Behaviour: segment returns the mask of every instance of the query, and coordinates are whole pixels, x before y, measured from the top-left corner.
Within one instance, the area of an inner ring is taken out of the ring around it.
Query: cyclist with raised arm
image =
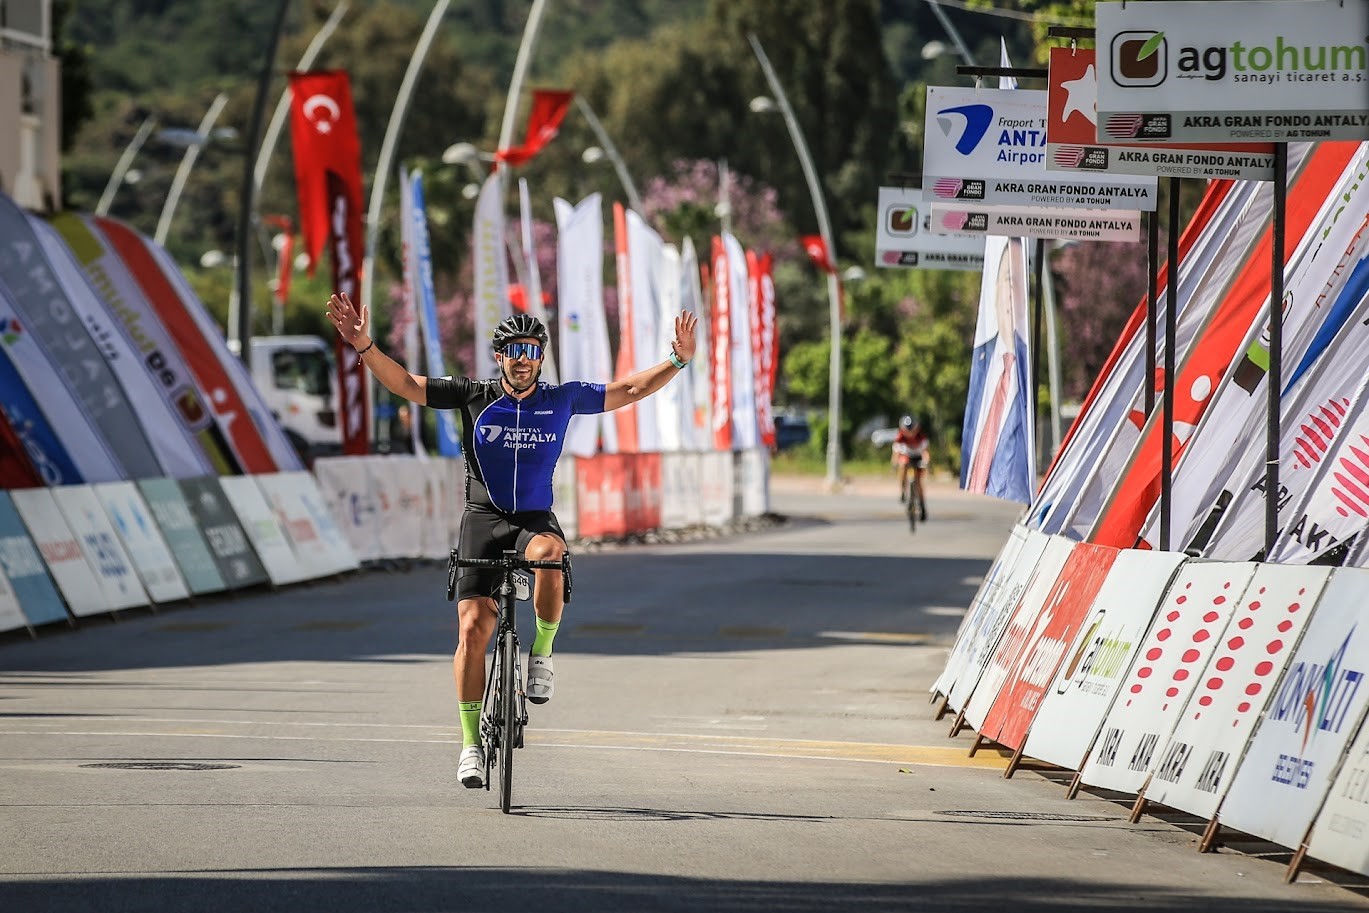
[[[675,333],[668,358],[658,365],[606,385],[573,381],[555,385],[538,381],[549,333],[539,319],[518,313],[499,323],[491,339],[500,376],[489,379],[415,376],[384,354],[364,332],[368,315],[344,294],[331,297],[327,314],[344,340],[354,347],[365,365],[390,392],[429,408],[460,409],[466,465],[466,505],[461,524],[459,550],[467,558],[499,558],[505,549],[516,549],[533,561],[560,561],[566,550],[565,537],[553,512],[552,476],[572,414],[597,414],[627,406],[662,389],[694,357],[696,316],[686,310],[675,319]],[[483,788],[485,766],[478,732],[485,679],[485,653],[496,624],[497,608],[493,594],[500,572],[467,568],[457,580],[459,640],[453,661],[463,740],[457,775],[467,788]],[[527,697],[534,703],[545,703],[554,693],[552,643],[561,621],[563,597],[561,571],[536,570],[533,601],[537,628],[529,659]]]
[[[921,521],[927,521],[925,494],[923,483],[927,465],[929,441],[917,420],[906,414],[901,420],[900,425],[893,442],[893,456],[898,469],[899,480],[900,502],[905,502],[909,496],[908,478],[910,469],[913,475],[913,485],[918,497]]]

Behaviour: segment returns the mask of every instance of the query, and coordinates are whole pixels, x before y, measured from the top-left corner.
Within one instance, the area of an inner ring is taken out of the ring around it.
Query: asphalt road
[[[966,757],[971,735],[947,739],[948,721],[933,722],[927,694],[962,614],[1018,511],[1011,506],[938,487],[928,497],[933,521],[910,535],[886,480],[827,496],[808,483],[776,481],[775,508],[790,518],[784,526],[729,538],[579,553],[576,594],[557,642],[558,696],[532,712],[531,730],[516,767],[513,815],[500,814],[495,792],[463,790],[454,778],[459,742],[450,664],[456,625],[440,567],[357,574],[338,581],[85,621],[79,630],[0,640],[0,911],[571,911],[1047,911],[1114,910],[1316,911],[1369,909],[1356,875],[1315,869],[1290,886],[1282,880],[1287,853],[1263,844],[1230,844],[1214,855],[1195,853],[1197,823],[1173,817],[1128,824],[1125,797],[1087,792],[1067,801],[1062,774],[1028,770],[1005,782],[998,751]]]

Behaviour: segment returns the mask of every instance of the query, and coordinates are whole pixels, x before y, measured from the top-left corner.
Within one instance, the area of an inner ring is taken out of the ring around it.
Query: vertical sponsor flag
[[[775,292],[772,269],[773,259],[770,253],[757,256],[747,252],[750,290],[752,350],[755,375],[756,409],[761,445],[773,449],[776,439],[773,409],[773,395],[777,372],[778,342],[776,328]]]
[[[629,248],[630,240],[628,232],[625,211],[621,204],[615,202],[613,207],[615,256],[619,314],[619,344],[615,370],[616,378],[621,379],[634,373],[636,365],[635,349],[636,345],[633,280]],[[638,425],[638,411],[640,404],[632,404],[617,410],[613,413],[617,430],[618,451],[625,453],[639,452]]]
[[[558,230],[557,282],[560,361],[563,378],[606,384],[612,380],[612,361],[603,298],[603,234],[601,196],[593,194],[574,206],[561,199],[553,200]],[[601,431],[606,452],[617,452],[616,428],[611,414],[573,416],[567,432],[566,448],[577,457],[590,457],[598,452]]]
[[[196,440],[217,474],[236,474],[240,469],[192,372],[128,268],[88,217],[65,213],[54,217],[51,224],[59,232],[112,317],[136,350],[138,359],[155,380],[163,396],[169,400],[181,424]]]
[[[624,219],[627,232],[627,245],[631,307],[632,373],[642,372],[660,364],[665,356],[660,347],[661,317],[664,309],[661,301],[663,241],[636,212],[624,210]],[[637,445],[640,452],[655,452],[662,449],[660,404],[662,393],[641,400],[630,408],[636,411]]]
[[[526,298],[526,311],[549,327],[551,323],[544,301],[540,274],[537,259],[529,190],[526,179],[519,180],[521,234],[527,281]],[[549,383],[555,384],[559,382],[553,350],[549,346],[544,355],[541,377]]]
[[[730,321],[732,352],[731,359],[732,391],[733,447],[737,450],[755,449],[759,442],[756,396],[756,374],[752,354],[751,313],[749,303],[749,285],[746,253],[738,240],[729,233],[724,233],[723,238],[727,253],[727,263],[729,274]]]
[[[472,241],[474,261],[474,313],[475,363],[473,373],[478,378],[494,377],[497,373],[491,342],[494,330],[500,321],[512,313],[509,297],[508,265],[504,239],[505,223],[502,199],[502,173],[495,169],[486,179],[477,200]]]
[[[685,448],[691,432],[689,413],[690,394],[689,385],[689,372],[687,368],[678,373],[656,396],[661,449],[665,451],[678,451]],[[657,340],[652,350],[659,353],[669,352],[674,333],[674,320],[681,310],[680,254],[674,245],[664,244],[661,248],[657,293]]]
[[[371,303],[358,301],[363,250],[361,207],[362,194],[361,155],[348,76],[345,71],[291,72],[292,141],[301,220],[311,271],[325,242],[330,244],[334,290],[347,295],[360,306]],[[363,455],[369,450],[367,392],[364,369],[339,334],[335,339],[339,397],[339,426],[344,454]]]
[[[732,303],[730,273],[728,264],[729,254],[722,238],[715,235],[712,242],[711,279],[713,302],[710,330],[711,397],[710,402],[712,446],[715,450],[730,451],[733,447],[732,412]]]
[[[420,327],[426,356],[428,376],[443,376],[447,374],[442,353],[439,324],[437,319],[430,243],[427,224],[426,207],[421,172],[410,175],[410,182],[407,194],[410,198],[410,217],[412,221],[412,244],[415,260],[415,291],[418,323]],[[453,457],[460,455],[460,433],[451,410],[436,410],[438,451],[442,456]]]
[[[0,405],[0,489],[11,489],[43,486],[44,482],[35,466],[24,443],[11,425],[7,411]]]
[[[700,264],[691,238],[685,237],[681,249],[680,299],[681,309],[693,312],[698,319],[696,330],[697,349],[688,369],[690,377],[690,392],[688,426],[691,430],[685,444],[687,450],[707,450],[711,448],[710,413],[711,386],[710,381],[710,321],[702,290]]]
[[[401,165],[399,177],[400,193],[400,220],[402,275],[400,308],[405,320],[404,345],[404,364],[411,374],[422,374],[420,348],[420,331],[416,303],[416,279],[417,269],[415,245],[413,235],[413,221],[411,187],[407,169]],[[411,419],[408,423],[411,451],[421,458],[426,458],[426,452],[422,446],[418,406],[406,402],[399,405],[400,410],[407,410]]]
[[[525,140],[523,145],[497,150],[496,160],[508,166],[518,166],[531,160],[555,137],[573,99],[575,93],[567,91],[538,89],[534,91]]]
[[[1034,486],[1034,411],[1029,382],[1030,353],[1028,347],[1026,250],[1024,239],[993,236],[986,240],[984,277],[982,281],[962,445],[961,488],[1023,503],[1030,503]]]
[[[811,262],[823,272],[831,274],[837,272],[836,267],[831,258],[831,254],[825,241],[821,235],[804,235],[800,237],[800,242]]]

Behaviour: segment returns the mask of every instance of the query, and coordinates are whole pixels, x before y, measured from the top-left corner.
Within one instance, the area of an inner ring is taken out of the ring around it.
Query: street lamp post
[[[589,104],[577,92],[574,101],[591,128],[603,153],[609,158],[613,165],[628,197],[630,208],[640,215],[644,215],[642,203],[636,187],[618,151]],[[589,165],[593,163],[588,156],[590,150],[586,149],[584,159]]]
[[[840,434],[841,408],[841,334],[839,278],[834,272],[828,272],[827,279],[829,300],[830,348],[829,371],[829,419],[827,449],[827,485],[834,489],[841,485],[841,457]],[[809,151],[787,98],[770,62],[754,33],[749,33],[748,38],[784,119],[800,161],[818,221],[819,231],[830,256],[836,256],[827,208]],[[752,102],[752,111],[767,110],[757,99]]]
[[[155,116],[149,115],[144,120],[120,156],[98,203],[95,212],[98,216],[107,216],[116,191],[123,182],[138,151],[156,126],[157,120]]]
[[[228,100],[228,96],[223,92],[216,96],[201,122],[193,138],[187,142],[186,149],[176,173],[158,222],[153,240],[160,246],[165,246],[173,215],[186,182],[201,148],[210,141],[214,124]]]

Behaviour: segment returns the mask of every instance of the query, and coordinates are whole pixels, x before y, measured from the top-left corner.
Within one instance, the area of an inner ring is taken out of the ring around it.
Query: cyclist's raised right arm
[[[427,378],[409,372],[380,350],[364,331],[367,320],[367,309],[364,304],[359,314],[348,296],[344,293],[340,296],[335,294],[330,298],[328,315],[343,339],[357,351],[363,363],[386,389],[395,394],[420,405],[427,405]]]

